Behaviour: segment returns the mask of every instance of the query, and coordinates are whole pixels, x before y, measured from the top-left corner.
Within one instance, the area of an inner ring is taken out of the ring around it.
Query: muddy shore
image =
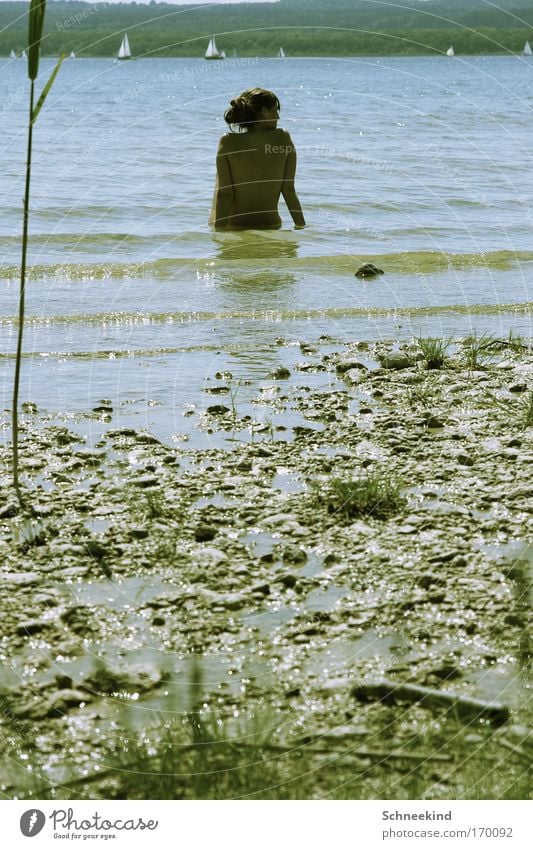
[[[280,365],[255,385],[251,413],[242,411],[235,379],[225,371],[205,383],[205,407],[186,411],[192,431],[213,436],[213,446],[165,443],[148,431],[116,426],[114,403],[102,398],[79,421],[53,425],[28,401],[24,407],[20,468],[35,516],[23,515],[12,496],[8,446],[1,453],[0,537],[2,598],[0,688],[3,761],[0,784],[6,798],[49,794],[100,798],[133,796],[109,754],[123,746],[124,733],[156,736],[169,716],[180,721],[194,709],[216,717],[233,736],[253,716],[269,729],[264,751],[294,753],[279,798],[289,797],[300,775],[312,771],[304,796],[350,795],[348,775],[358,774],[357,797],[408,796],[490,798],[490,782],[473,787],[468,760],[502,778],[510,798],[522,797],[521,781],[533,757],[527,736],[529,685],[528,613],[531,599],[533,484],[533,353],[525,342],[491,341],[473,357],[464,339],[452,344],[442,365],[431,369],[418,344],[342,343],[324,338],[316,345],[299,342],[299,361],[292,365],[295,344],[279,340]],[[452,694],[458,704],[448,707],[407,697],[383,701],[371,687],[384,681]],[[470,698],[505,711],[496,723],[486,714],[461,716],[460,700]],[[87,420],[102,423],[102,436],[92,445],[85,435]],[[362,501],[335,485],[362,483]],[[176,799],[190,795],[183,777],[173,785]],[[291,366],[283,365],[284,350],[291,353]],[[254,409],[273,413],[254,418]]]

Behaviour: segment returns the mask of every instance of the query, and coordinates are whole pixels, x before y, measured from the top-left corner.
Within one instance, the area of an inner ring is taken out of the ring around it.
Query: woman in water
[[[305,221],[300,203],[294,187],[296,164],[296,153],[290,134],[285,130],[277,128],[280,105],[275,93],[256,87],[246,91],[232,101],[223,117],[230,127],[239,126],[240,132],[227,133],[221,137],[216,158],[217,176],[212,209],[209,223],[222,230],[257,229],[279,229],[282,223],[278,211],[279,196],[283,196],[296,227],[305,227]]]

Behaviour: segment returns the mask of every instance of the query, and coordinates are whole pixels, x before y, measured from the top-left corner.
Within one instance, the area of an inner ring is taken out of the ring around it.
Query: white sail
[[[220,57],[223,59],[226,58],[226,54],[224,50],[223,49],[220,53]]]
[[[532,55],[532,50],[528,40],[527,42],[526,40],[523,50],[523,55],[530,56]]]
[[[131,52],[130,48],[127,34],[125,34],[122,41],[118,54],[118,58],[123,60],[131,58]]]
[[[11,59],[15,59],[16,58],[16,54],[14,50],[12,49],[10,53],[10,57]]]
[[[446,55],[452,57],[455,55],[454,52],[453,46],[450,46],[446,52]]]
[[[26,59],[27,57],[26,51],[24,50],[23,49],[21,56],[21,58]]]
[[[74,51],[71,51],[70,56],[71,60],[72,59],[76,58],[76,55]]]
[[[285,52],[284,51],[282,47],[280,47],[277,56],[279,58],[286,58]]]
[[[208,59],[223,59],[225,55],[219,52],[216,43],[214,35],[210,40],[206,51],[205,58]]]

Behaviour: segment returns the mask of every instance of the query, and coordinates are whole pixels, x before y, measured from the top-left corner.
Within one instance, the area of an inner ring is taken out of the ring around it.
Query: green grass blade
[[[46,4],[46,0],[31,0],[29,14],[28,47],[28,73],[30,80],[34,81],[37,78],[38,72],[41,43]]]
[[[32,123],[34,123],[41,109],[52,86],[63,61],[65,57],[63,54],[59,59],[54,68],[44,88],[32,113]]]

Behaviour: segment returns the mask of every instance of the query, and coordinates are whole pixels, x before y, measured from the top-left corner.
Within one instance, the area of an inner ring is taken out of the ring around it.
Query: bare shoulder
[[[225,150],[232,149],[234,146],[235,133],[225,133],[220,137],[219,142],[219,149],[223,149]]]

